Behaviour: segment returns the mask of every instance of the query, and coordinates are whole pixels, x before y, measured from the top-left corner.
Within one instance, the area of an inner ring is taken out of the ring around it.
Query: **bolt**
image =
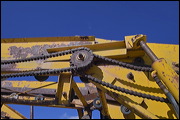
[[[62,94],[65,98],[67,95],[67,93],[66,92],[62,92]]]
[[[94,44],[97,44],[98,42],[99,41],[95,41]]]
[[[35,97],[35,100],[44,100],[44,99],[43,95],[39,94]]]
[[[179,67],[179,63],[172,62],[174,63],[172,63],[175,67]]]
[[[101,103],[100,100],[96,100],[96,104],[99,105]]]
[[[127,78],[132,80],[133,78],[134,80],[134,76],[131,72],[127,74]]]
[[[80,60],[84,61],[85,55],[81,53],[79,53],[77,59]]]
[[[127,115],[131,113],[131,110],[130,110],[126,107],[123,105],[121,105],[121,111],[122,113]]]
[[[175,66],[178,67],[179,67],[179,63],[176,63]]]
[[[127,108],[125,108],[125,112],[128,112],[130,110]]]
[[[10,98],[18,99],[18,94],[14,93],[13,92],[10,96]]]

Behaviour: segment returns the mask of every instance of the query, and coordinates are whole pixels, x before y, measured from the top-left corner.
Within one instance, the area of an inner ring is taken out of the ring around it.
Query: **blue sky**
[[[101,38],[113,40],[123,40],[125,36],[139,34],[143,34],[147,35],[147,42],[154,43],[179,44],[179,1],[1,1],[1,38],[41,37],[49,37],[72,36],[78,35],[83,36],[96,36],[97,38]],[[35,118],[69,118],[77,116],[77,111],[70,109],[63,109],[40,107],[35,107]],[[17,109],[27,117],[29,118],[29,106],[23,106],[11,105],[12,107]],[[93,118],[99,118],[98,112],[95,112]]]

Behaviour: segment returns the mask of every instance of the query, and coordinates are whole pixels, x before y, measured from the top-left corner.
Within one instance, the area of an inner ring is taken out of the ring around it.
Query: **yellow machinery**
[[[58,37],[32,38],[27,38],[1,39],[1,118],[4,119],[12,118],[23,119],[27,119],[22,115],[7,105],[8,104],[18,104],[27,105],[36,106],[56,107],[77,109],[78,114],[80,119],[91,119],[93,110],[98,109],[101,115],[101,119],[175,119],[179,118],[179,45],[150,43],[146,43],[146,35],[137,35],[125,36],[124,40],[120,41],[100,39],[90,36]],[[14,78],[25,77],[28,76],[34,76],[37,81],[20,80],[18,81],[8,80],[8,78]],[[53,82],[47,82],[48,76],[58,76],[58,80],[54,80]],[[82,82],[76,82],[75,77],[80,79]]]

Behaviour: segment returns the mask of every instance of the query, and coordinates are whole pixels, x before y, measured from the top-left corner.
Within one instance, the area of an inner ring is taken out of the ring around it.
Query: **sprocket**
[[[78,72],[86,69],[90,67],[92,64],[94,57],[94,56],[91,50],[85,49],[84,50],[80,50],[73,53],[71,57],[70,64],[71,68],[72,67],[74,66],[78,68]]]

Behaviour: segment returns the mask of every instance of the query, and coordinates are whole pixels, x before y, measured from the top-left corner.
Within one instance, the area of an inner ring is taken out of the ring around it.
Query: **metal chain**
[[[42,75],[53,74],[58,74],[64,72],[68,72],[83,71],[87,68],[88,68],[93,64],[89,64],[86,66],[72,66],[68,68],[56,69],[48,70],[34,71],[18,73],[6,74],[1,75],[1,79],[5,78],[14,77],[32,76]],[[93,77],[89,75],[82,75],[85,77],[93,81],[102,85],[118,91],[119,91],[136,96],[145,98],[162,102],[170,102],[166,99],[161,97],[158,97],[151,95],[138,92],[119,87],[103,81],[98,80],[98,79]],[[6,61],[1,62],[1,64],[8,64],[22,62],[37,60],[41,59],[45,59],[47,58],[60,56],[68,54],[73,53],[76,51],[81,50],[86,50],[90,51],[90,49],[83,47],[79,48],[64,51],[50,54],[51,55],[46,55],[42,56],[27,58],[18,60],[14,60]],[[149,67],[142,67],[133,65],[128,63],[122,62],[108,58],[101,56],[93,54],[94,56],[95,57],[102,61],[114,64],[125,67],[127,68],[136,70],[141,71],[151,72],[153,69]],[[80,75],[84,73],[82,72],[81,72]]]
[[[121,66],[127,68],[139,71],[150,72],[152,72],[154,70],[150,67],[145,67],[137,66],[127,63],[119,61],[105,57],[98,55],[94,54],[94,56],[102,61],[113,64]]]
[[[87,79],[99,84],[100,84],[114,90],[122,92],[128,94],[136,96],[145,98],[157,101],[169,103],[169,100],[165,98],[161,97],[159,97],[152,95],[147,94],[138,92],[131,90],[130,90],[116,86],[117,85],[113,85],[109,83],[102,81],[90,75],[83,75],[81,76],[87,78]]]
[[[39,76],[43,75],[54,74],[58,74],[64,72],[69,72],[76,68],[77,67],[71,67],[67,68],[58,69],[46,70],[36,71],[24,72],[18,73],[4,74],[1,75],[1,79],[8,78],[17,77],[32,76],[38,76],[39,74]]]
[[[52,53],[48,55],[43,55],[34,57],[26,58],[22,59],[12,60],[1,61],[2,66],[3,65],[6,64],[10,64],[22,62],[32,61],[37,60],[50,58],[64,55],[70,54],[80,50],[86,50],[90,51],[90,49],[85,47],[79,47],[81,48],[70,49],[72,50],[67,50],[55,53]],[[73,70],[75,71],[79,69],[78,66],[76,70],[71,66],[71,68],[57,69],[53,70],[49,70],[33,71],[29,71],[27,72],[23,71],[20,73],[5,74],[1,75],[1,79],[15,77],[32,76],[40,75],[53,74],[64,72],[71,72],[69,71]],[[114,64],[125,67],[131,69],[137,70],[140,71],[144,71],[151,72],[153,69],[149,67],[142,67],[133,65],[128,63],[122,62],[116,60],[101,56],[94,54],[93,53],[94,57],[95,57],[101,60],[102,61]],[[80,66],[83,67],[87,67],[85,66]]]
[[[54,74],[65,72],[75,71],[80,69],[84,67],[85,68],[86,66],[75,67],[73,66],[72,68],[72,66],[68,68],[56,69],[47,70],[33,71],[22,71],[19,73],[3,74],[1,74],[1,79],[3,79],[15,77],[33,76],[43,75]],[[55,53],[52,53],[48,55],[39,56],[33,57],[23,59],[11,60],[3,61],[1,62],[2,66],[4,64],[9,64],[23,62],[32,61],[36,60],[49,58],[54,57],[70,54],[80,50],[84,50],[91,51],[91,50],[85,47],[79,47],[81,48],[77,48],[69,50],[59,52]]]
[[[73,53],[76,51],[83,50],[90,50],[88,48],[84,47],[80,47],[78,48],[72,49],[59,52],[53,53],[46,55],[35,56],[27,58],[22,59],[8,60],[1,61],[1,65],[6,64],[12,64],[16,63],[25,62],[37,60],[50,58],[55,57],[61,56]]]

